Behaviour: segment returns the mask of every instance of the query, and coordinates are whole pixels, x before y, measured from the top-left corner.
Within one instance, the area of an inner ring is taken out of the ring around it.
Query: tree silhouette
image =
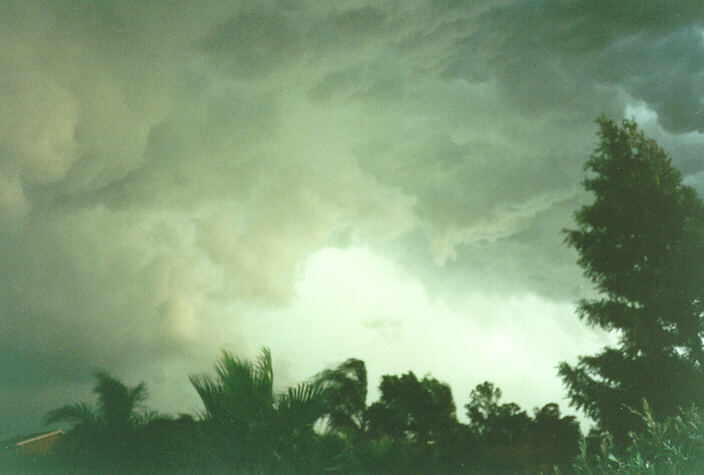
[[[122,430],[126,428],[133,427],[138,417],[137,409],[147,396],[146,388],[143,382],[131,389],[105,371],[97,371],[94,375],[96,383],[92,391],[98,396],[98,403],[97,410],[85,403],[69,404],[49,412],[45,418],[47,424],[65,421],[78,425],[101,424],[116,430]]]
[[[581,438],[579,425],[573,416],[561,417],[558,404],[548,403],[540,409],[535,409],[533,419],[515,403],[500,403],[501,390],[488,381],[477,386],[470,394],[470,401],[465,406],[469,421],[469,429],[472,435],[471,443],[474,447],[475,469],[483,471],[543,473],[552,472],[556,466],[559,473],[569,469],[572,460],[578,451],[578,444]]]
[[[540,467],[545,472],[556,466],[566,469],[570,467],[572,461],[578,453],[581,434],[579,424],[574,416],[561,416],[559,406],[554,403],[549,403],[540,408],[535,410],[531,431],[532,443],[532,454],[533,464]]]
[[[456,473],[464,461],[464,448],[461,426],[456,418],[454,400],[449,386],[429,376],[419,380],[412,371],[402,375],[384,375],[379,386],[381,394],[379,399],[368,407],[365,414],[365,436],[355,441],[356,452],[364,467],[371,473],[405,472],[416,473]]]
[[[601,427],[613,433],[618,444],[625,442],[628,431],[642,426],[626,407],[640,407],[645,397],[656,413],[666,416],[676,414],[678,408],[704,402],[703,351],[702,345],[704,301],[704,207],[693,189],[682,184],[681,175],[655,141],[644,136],[634,121],[626,120],[619,124],[602,116],[598,121],[600,144],[584,168],[593,173],[583,182],[586,189],[594,194],[594,201],[576,213],[577,229],[566,231],[566,242],[580,253],[579,263],[600,293],[600,298],[579,301],[578,316],[589,324],[617,332],[619,343],[616,348],[607,348],[597,355],[580,357],[576,366],[561,362],[559,373],[567,387],[572,404],[586,411]]]
[[[499,402],[502,394],[500,389],[496,387],[490,382],[487,381],[477,386],[471,391],[469,403],[465,405],[466,413],[470,421],[470,427],[478,436],[482,436],[491,430],[489,420],[498,412]]]
[[[94,374],[96,381],[92,391],[97,395],[98,403],[96,408],[86,403],[69,404],[51,411],[46,415],[45,420],[47,424],[66,422],[74,425],[63,445],[63,454],[70,458],[79,457],[74,463],[90,467],[106,467],[124,468],[136,462],[134,457],[137,432],[151,417],[150,413],[143,411],[141,405],[147,397],[146,389],[143,383],[133,387],[129,387],[105,371],[99,371]]]
[[[412,373],[382,376],[379,401],[366,408],[367,378],[365,363],[351,358],[335,368],[321,372],[310,380],[275,394],[271,353],[265,348],[254,361],[237,358],[226,352],[216,362],[214,375],[194,375],[189,378],[205,406],[198,417],[182,414],[178,418],[146,411],[142,405],[147,395],[143,383],[130,388],[104,371],[96,373],[94,391],[98,400],[95,406],[84,403],[66,405],[47,414],[47,423],[68,422],[74,426],[59,443],[57,453],[40,460],[20,460],[30,470],[126,473],[316,473],[326,471],[383,473],[394,472],[427,473],[455,473],[461,471],[541,473],[569,470],[569,461],[576,453],[580,431],[573,416],[562,417],[557,404],[547,404],[531,417],[515,403],[500,403],[501,391],[488,381],[475,387],[466,406],[470,425],[458,423],[450,386],[429,376],[419,379]],[[315,423],[328,419],[330,431]]]
[[[427,376],[420,381],[412,371],[400,376],[384,375],[380,384],[381,398],[370,406],[367,412],[367,422],[372,433],[404,438],[422,445],[437,443],[439,439],[454,428],[456,423],[455,406],[451,391],[448,385]]]
[[[316,462],[313,458],[316,440],[313,428],[314,423],[330,410],[331,389],[315,381],[302,383],[287,389],[283,394],[275,395],[273,389],[273,373],[270,350],[263,349],[256,361],[252,362],[224,352],[215,367],[215,377],[208,375],[197,375],[189,377],[205,407],[202,417],[210,429],[211,437],[220,462],[226,464],[232,469],[249,471],[293,469],[298,470],[308,470],[314,468]]]
[[[469,420],[469,429],[475,442],[482,450],[477,454],[480,458],[480,466],[483,470],[500,471],[523,470],[528,463],[526,454],[531,444],[531,417],[515,403],[499,403],[502,395],[501,390],[487,381],[475,387],[470,394],[470,402],[464,406]]]
[[[329,415],[329,424],[332,429],[349,437],[358,435],[365,430],[364,414],[366,409],[367,387],[367,373],[365,363],[357,359],[348,359],[336,368],[323,371],[315,377],[318,382],[332,389],[331,411]]]

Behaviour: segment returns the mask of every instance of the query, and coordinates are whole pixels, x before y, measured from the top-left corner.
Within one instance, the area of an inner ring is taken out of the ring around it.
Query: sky
[[[561,231],[574,226],[573,213],[591,199],[582,189],[583,165],[597,144],[595,119],[602,113],[615,119],[632,117],[667,150],[686,181],[704,196],[704,4],[700,1],[513,0],[263,1],[0,1],[0,437],[42,429],[44,413],[68,402],[91,401],[92,372],[103,367],[129,384],[146,383],[152,409],[197,414],[201,407],[187,375],[210,371],[222,349],[250,359],[265,345],[272,349],[276,386],[281,389],[354,356],[367,362],[372,403],[382,374],[425,373],[451,385],[461,419],[472,388],[488,379],[502,389],[505,399],[528,409],[554,401],[570,413],[556,365],[599,350],[615,338],[577,320],[576,300],[594,295]]]

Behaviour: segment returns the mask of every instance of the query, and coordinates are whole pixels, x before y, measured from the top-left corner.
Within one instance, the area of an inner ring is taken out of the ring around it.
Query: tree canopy
[[[368,423],[371,431],[380,434],[385,434],[392,437],[404,437],[420,444],[434,443],[454,426],[456,421],[455,406],[450,387],[446,384],[427,376],[420,381],[412,371],[400,376],[388,375],[383,376],[379,387],[381,394],[380,400],[370,406],[367,412]]]
[[[205,407],[202,417],[207,422],[210,439],[218,442],[213,448],[217,458],[216,463],[232,469],[244,469],[254,471],[280,469],[303,471],[320,469],[303,448],[314,443],[313,424],[325,414],[330,412],[333,389],[317,381],[299,383],[280,394],[274,393],[273,370],[270,351],[265,347],[255,361],[234,357],[225,351],[215,366],[215,377],[208,375],[193,375],[190,379]]]
[[[645,397],[657,415],[676,415],[678,408],[704,402],[703,348],[704,276],[704,206],[691,187],[683,185],[681,175],[662,148],[640,130],[633,120],[624,120],[621,124],[602,116],[599,121],[599,145],[584,167],[590,173],[583,183],[585,188],[593,194],[594,200],[576,213],[576,229],[566,230],[566,243],[578,251],[580,265],[599,293],[599,297],[578,302],[578,316],[589,324],[613,331],[618,335],[618,346],[607,348],[597,355],[580,357],[577,365],[561,364],[559,370],[573,404],[583,409],[605,429],[613,433],[617,441],[625,441],[629,430],[642,426],[627,408],[640,408]]]
[[[136,436],[140,430],[155,414],[144,411],[141,405],[147,397],[145,384],[141,383],[133,387],[129,387],[106,371],[96,371],[93,392],[97,395],[98,402],[96,408],[86,403],[68,404],[49,412],[45,419],[48,424],[67,422],[73,424],[73,429],[69,433],[68,440],[63,441],[61,453],[67,458],[76,458],[79,465],[85,468],[94,469],[106,463],[123,470],[133,462],[129,456],[136,452]]]
[[[367,392],[367,374],[365,362],[351,357],[334,369],[327,369],[317,375],[315,379],[319,383],[332,390],[331,408],[329,415],[329,424],[332,429],[348,436],[358,435],[365,430],[365,416]]]
[[[367,369],[364,361],[352,358],[305,381],[278,392],[274,388],[274,374],[270,352],[264,348],[254,361],[223,352],[216,363],[214,374],[191,375],[190,379],[204,406],[195,417],[184,413],[176,417],[148,411],[143,406],[146,395],[143,383],[130,388],[104,371],[96,373],[95,391],[98,402],[95,406],[82,403],[68,405],[48,413],[47,423],[65,421],[75,424],[59,443],[58,452],[44,459],[26,458],[22,467],[10,473],[50,468],[54,470],[129,473],[212,473],[235,472],[314,473],[330,471],[345,473],[456,473],[460,471],[542,473],[567,470],[576,453],[580,431],[573,416],[562,417],[557,404],[550,403],[534,411],[533,417],[515,403],[500,403],[501,390],[488,381],[475,387],[466,406],[470,424],[457,421],[455,404],[450,386],[426,374],[421,380],[412,371],[399,375],[382,375],[379,400],[367,406]],[[5,467],[0,453],[0,470]]]

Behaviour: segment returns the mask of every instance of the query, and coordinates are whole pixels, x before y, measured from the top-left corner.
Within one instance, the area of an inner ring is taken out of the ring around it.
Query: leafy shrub
[[[680,415],[669,417],[660,423],[656,421],[646,401],[642,412],[631,411],[642,418],[646,428],[644,432],[629,434],[630,443],[622,452],[617,451],[610,435],[602,437],[598,453],[589,455],[586,440],[582,442],[574,467],[578,473],[594,474],[609,473],[673,473],[678,474],[701,473],[704,469],[704,412],[695,406],[680,411]]]

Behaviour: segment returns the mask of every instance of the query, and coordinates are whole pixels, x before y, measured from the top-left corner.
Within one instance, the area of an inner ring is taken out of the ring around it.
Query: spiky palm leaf
[[[132,388],[128,387],[105,371],[97,371],[94,375],[96,381],[93,391],[98,397],[97,410],[85,403],[69,404],[49,412],[45,418],[47,424],[59,422],[69,422],[75,425],[100,425],[115,428],[130,428],[139,420],[136,410],[145,399],[147,395],[145,385],[142,383]]]
[[[265,348],[255,363],[239,358],[233,358],[229,353],[224,353],[222,358],[216,367],[216,372],[222,385],[224,398],[229,416],[237,420],[250,424],[267,417],[267,413],[271,411],[274,402],[273,389],[273,375],[270,352]]]
[[[191,383],[196,390],[204,406],[202,413],[203,419],[210,420],[217,420],[224,419],[223,389],[221,384],[217,383],[210,375],[190,375],[189,379]]]
[[[145,385],[141,383],[131,389],[105,371],[97,371],[94,375],[96,379],[96,384],[93,391],[98,397],[98,409],[101,417],[109,426],[118,427],[130,427],[134,421],[135,411],[147,396]]]
[[[68,422],[77,425],[93,425],[97,423],[97,415],[94,410],[89,404],[83,403],[76,403],[63,406],[49,412],[45,417],[45,424],[52,424],[60,422]]]
[[[279,419],[285,428],[295,429],[298,428],[311,428],[316,421],[331,409],[331,405],[335,392],[333,388],[317,382],[306,382],[298,384],[294,387],[288,388],[287,392],[281,395],[277,403],[277,411],[281,419]]]
[[[239,425],[250,427],[270,417],[270,413],[273,409],[274,402],[273,389],[273,374],[270,351],[264,348],[255,363],[236,357],[225,351],[216,364],[215,368],[216,378],[209,375],[195,375],[190,377],[190,381],[198,393],[205,407],[204,419],[227,421]]]
[[[205,406],[202,415],[212,431],[211,445],[220,459],[230,467],[249,471],[294,470],[293,466],[298,463],[301,469],[308,466],[316,438],[313,429],[315,422],[330,411],[337,392],[334,385],[316,380],[292,387],[277,397],[273,391],[273,372],[270,352],[265,347],[255,361],[238,358],[224,351],[215,366],[215,375],[194,375],[189,378]],[[366,372],[362,378],[366,381]]]
[[[336,368],[323,371],[316,376],[316,381],[321,383],[333,389],[332,407],[328,415],[329,427],[338,432],[350,434],[358,433],[364,429],[364,412],[366,408],[367,386],[367,375],[365,363],[361,360],[352,358],[347,360]]]

